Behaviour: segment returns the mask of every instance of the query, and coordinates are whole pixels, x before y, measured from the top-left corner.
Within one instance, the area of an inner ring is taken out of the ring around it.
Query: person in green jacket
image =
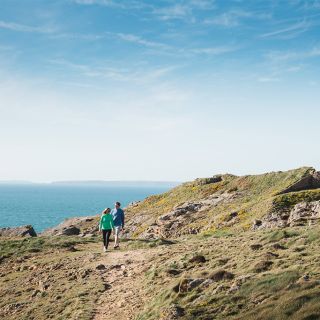
[[[103,212],[103,213],[100,219],[99,227],[99,231],[102,232],[103,237],[103,241],[104,249],[103,247],[104,252],[106,252],[109,244],[109,240],[111,233],[114,228],[114,224],[112,215],[110,214],[111,210],[110,208],[106,208]]]

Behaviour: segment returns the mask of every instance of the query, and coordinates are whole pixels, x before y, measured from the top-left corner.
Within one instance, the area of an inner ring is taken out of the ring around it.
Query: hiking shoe
[[[107,250],[106,246],[105,248],[104,246],[103,251],[106,252]]]

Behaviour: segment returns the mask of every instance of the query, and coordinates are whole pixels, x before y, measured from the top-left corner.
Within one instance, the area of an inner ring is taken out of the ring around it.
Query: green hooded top
[[[114,224],[112,215],[108,213],[107,214],[103,214],[100,219],[99,229],[102,230],[110,230],[114,228]]]

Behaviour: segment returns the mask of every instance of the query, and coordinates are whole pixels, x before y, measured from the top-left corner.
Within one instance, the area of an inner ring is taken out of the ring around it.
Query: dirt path
[[[101,270],[101,275],[106,287],[106,291],[102,293],[98,300],[93,320],[111,319],[128,320],[135,319],[136,315],[141,311],[143,306],[148,298],[144,292],[143,287],[144,274],[151,266],[153,257],[156,253],[157,249],[136,249],[138,250],[118,251],[110,251],[103,255],[95,265],[104,265],[106,268]]]

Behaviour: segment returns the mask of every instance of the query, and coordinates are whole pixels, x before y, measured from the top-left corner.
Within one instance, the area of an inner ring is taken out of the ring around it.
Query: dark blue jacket
[[[111,214],[113,217],[114,226],[117,227],[124,227],[124,211],[120,208],[118,209],[114,208],[116,209],[112,209]]]

